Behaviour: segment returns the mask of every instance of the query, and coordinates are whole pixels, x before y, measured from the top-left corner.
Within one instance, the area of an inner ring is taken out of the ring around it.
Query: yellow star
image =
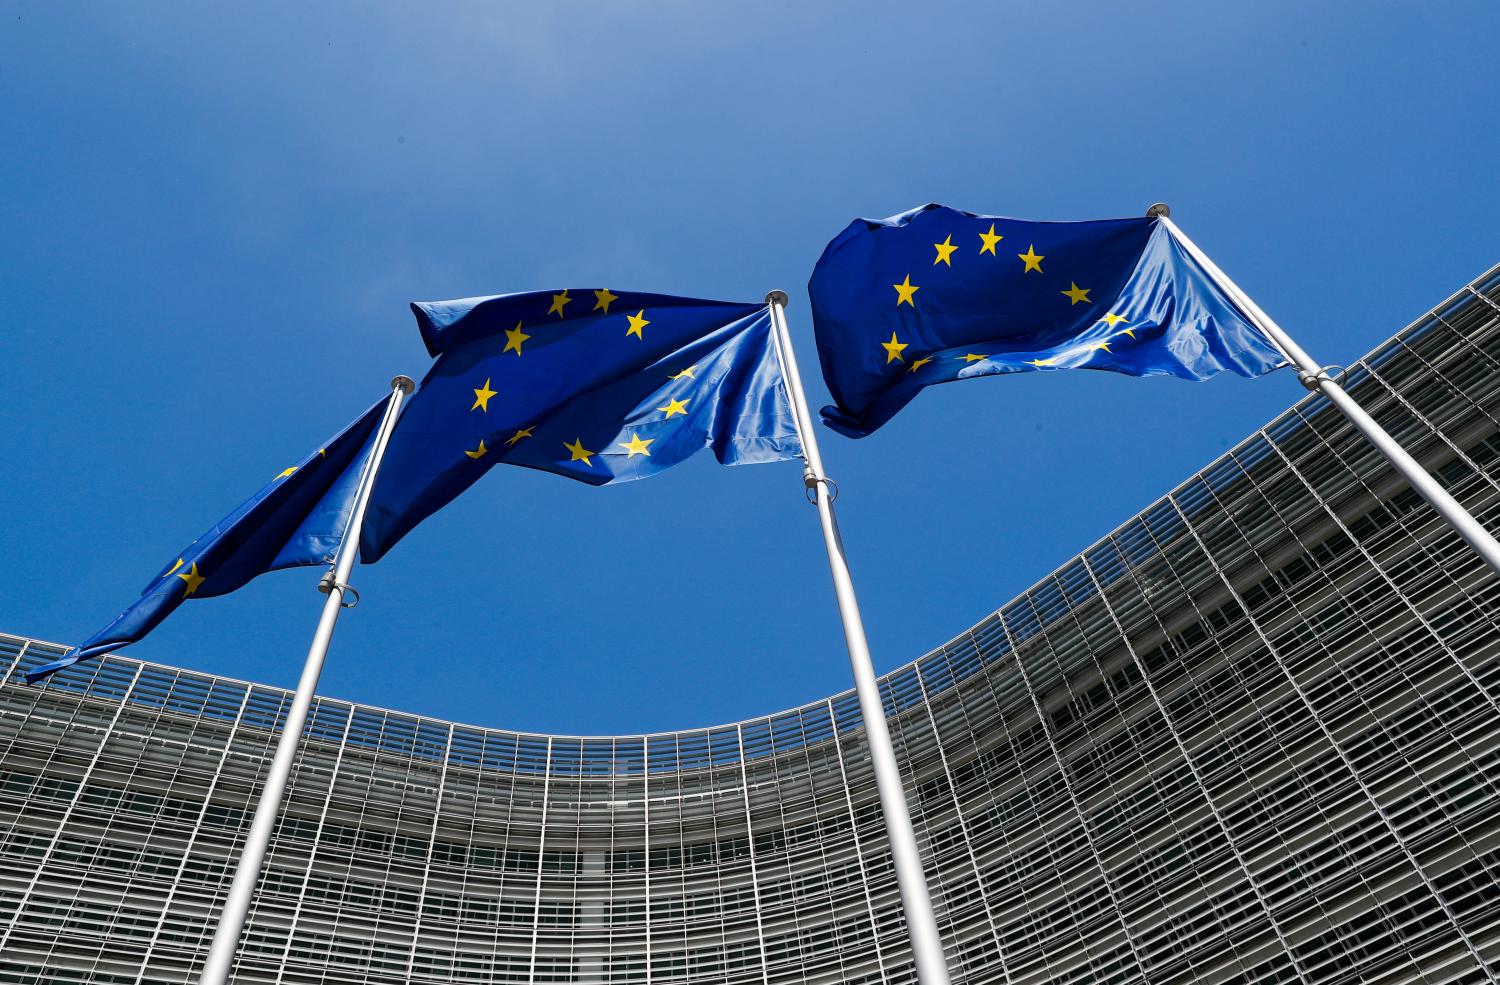
[[[319,455],[324,458],[326,458],[326,449],[319,449]]]
[[[570,451],[571,455],[570,461],[583,461],[587,467],[592,467],[591,457],[599,453],[584,448],[580,437],[573,443],[565,443],[565,447]]]
[[[1103,320],[1112,328],[1122,322],[1127,320],[1126,316],[1114,313],[1109,313],[1104,316]]]
[[[275,479],[281,479],[289,476],[295,473],[299,468],[295,466],[287,468],[277,475]]]
[[[1045,366],[1052,366],[1057,364],[1054,359],[1034,359],[1026,361],[1028,364],[1040,367]]]
[[[887,352],[887,364],[893,361],[905,361],[902,355],[902,351],[910,345],[906,343],[899,342],[896,333],[893,331],[890,342],[880,344]]]
[[[186,589],[183,597],[193,595],[206,579],[206,576],[199,576],[196,562],[193,561],[188,572],[176,574],[176,577],[182,580],[186,583]]]
[[[643,340],[643,328],[650,324],[650,321],[644,318],[644,308],[635,315],[631,316],[627,316],[630,326],[627,330],[626,335],[633,335]]]
[[[488,450],[483,439],[481,439],[477,449],[473,451],[465,450],[464,454],[473,460],[477,460],[486,454]]]
[[[471,411],[475,409],[480,409],[487,412],[487,403],[490,398],[498,393],[490,388],[491,379],[488,376],[482,388],[473,389],[476,398],[474,403],[471,407]]]
[[[914,307],[914,293],[921,288],[911,284],[909,274],[905,278],[903,283],[893,285],[898,294],[897,307],[904,303]]]
[[[179,558],[170,570],[160,577],[164,578],[174,573],[184,565],[184,559]]]
[[[684,378],[695,379],[696,365],[692,365],[679,372],[670,376],[669,379],[676,380]]]
[[[564,307],[573,300],[569,295],[569,290],[565,290],[559,294],[552,295],[552,301],[548,314],[557,314],[559,318],[565,318]]]
[[[1032,271],[1043,272],[1041,266],[1041,262],[1045,257],[1034,253],[1034,245],[1030,245],[1026,254],[1016,254],[1025,264],[1023,273]]]
[[[1134,329],[1127,328],[1122,330],[1119,334],[1128,335],[1133,341],[1136,337],[1135,334]]]
[[[992,222],[988,232],[979,234],[983,244],[980,250],[981,254],[987,252],[992,255],[997,256],[995,247],[997,243],[1003,239],[1003,236],[995,233],[995,226]]]
[[[592,310],[597,311],[601,310],[607,314],[611,303],[619,298],[606,289],[592,291],[596,298],[596,304]]]
[[[1075,282],[1070,281],[1071,289],[1059,292],[1071,298],[1070,307],[1080,302],[1092,303],[1088,297],[1088,295],[1091,289],[1080,288]]]
[[[686,415],[686,410],[688,401],[684,400],[669,399],[669,404],[655,409],[665,412],[667,420],[678,414]]]
[[[507,342],[501,354],[514,350],[519,357],[522,353],[522,343],[532,337],[522,332],[522,322],[518,321],[514,329],[505,331]]]
[[[620,446],[626,448],[628,453],[627,458],[633,458],[638,454],[650,457],[650,453],[648,447],[655,439],[641,440],[637,434],[632,433],[630,442],[619,442]]]
[[[951,243],[951,234],[949,234],[943,243],[933,245],[937,251],[937,256],[934,261],[934,265],[941,262],[951,267],[951,255],[958,247]]]
[[[990,357],[985,354],[978,354],[970,353],[960,357],[967,363],[986,360]]]
[[[1109,344],[1106,340],[1101,342],[1093,343],[1090,346],[1092,351],[1102,350],[1106,352],[1110,352]]]
[[[516,432],[511,438],[507,439],[507,445],[513,445],[525,438],[532,436],[533,431],[535,426],[519,429]]]
[[[914,372],[921,367],[928,364],[932,361],[930,357],[922,357],[912,362],[907,372]]]

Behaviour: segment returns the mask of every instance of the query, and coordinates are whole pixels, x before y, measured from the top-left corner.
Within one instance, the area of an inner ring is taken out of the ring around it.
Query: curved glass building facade
[[[954,981],[966,983],[1489,982],[1500,960],[1500,584],[1319,396],[1308,398],[994,614],[881,682]],[[233,976],[240,983],[907,983],[915,980],[855,698],[845,695],[726,727],[644,736],[574,738],[476,728],[326,698],[317,700]],[[21,677],[61,648],[31,639],[0,639],[0,982],[152,985],[195,980],[289,692],[116,656],[76,667],[33,689]],[[1350,390],[1492,530],[1500,524],[1500,272],[1497,267],[1350,369]]]

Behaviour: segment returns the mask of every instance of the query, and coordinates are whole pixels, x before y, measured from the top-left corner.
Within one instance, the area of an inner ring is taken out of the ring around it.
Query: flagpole
[[[1330,375],[1328,369],[1315,361],[1196,245],[1171,219],[1167,205],[1157,204],[1148,209],[1148,216],[1157,216],[1177,241],[1241,309],[1283,352],[1296,370],[1300,381],[1306,389],[1322,393],[1496,573],[1500,575],[1500,543]]]
[[[277,742],[275,753],[199,981],[201,985],[226,985],[267,849],[272,835],[320,674],[356,559],[363,520],[375,479],[404,397],[416,388],[411,378],[397,375],[391,382],[392,392],[360,481],[351,517],[331,571],[318,585],[327,596],[289,712]]]
[[[805,487],[814,492],[870,754],[920,985],[949,985],[950,978],[893,746],[858,604],[833,509],[830,481],[824,471],[784,312],[789,296],[783,291],[772,291],[766,298],[771,313],[774,339],[790,392],[795,424],[803,447]]]

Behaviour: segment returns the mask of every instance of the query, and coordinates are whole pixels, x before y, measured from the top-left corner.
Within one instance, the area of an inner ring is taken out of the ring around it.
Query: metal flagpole
[[[1237,285],[1171,220],[1166,204],[1155,204],[1148,211],[1148,215],[1158,217],[1184,249],[1197,261],[1217,284],[1282,351],[1293,365],[1304,387],[1323,394],[1496,573],[1500,575],[1500,544],[1442,485],[1357,403],[1323,366],[1315,361]]]
[[[411,378],[397,375],[392,381],[392,393],[362,475],[351,516],[332,568],[317,586],[328,596],[315,632],[302,674],[274,753],[273,759],[200,979],[200,985],[225,985],[228,977],[277,817],[327,651],[355,562],[364,517],[378,469],[404,397],[416,388]]]
[[[795,424],[804,449],[804,485],[814,492],[869,749],[920,985],[949,985],[950,979],[879,690],[852,581],[836,521],[829,480],[823,468],[812,421],[791,342],[784,311],[789,296],[783,291],[772,291],[766,298],[771,312],[774,339],[790,392]]]

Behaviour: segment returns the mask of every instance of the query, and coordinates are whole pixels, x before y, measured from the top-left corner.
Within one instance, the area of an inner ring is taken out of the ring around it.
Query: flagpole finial
[[[779,289],[768,292],[765,299],[768,304],[778,304],[786,308],[789,304],[789,297],[787,293]]]
[[[1170,217],[1171,211],[1169,205],[1163,202],[1158,202],[1151,205],[1146,212],[1146,216],[1152,218],[1156,218],[1160,217],[1165,218]]]
[[[415,383],[411,378],[404,375],[397,375],[392,379],[391,384],[392,388],[399,388],[404,394],[409,395],[415,391]]]

